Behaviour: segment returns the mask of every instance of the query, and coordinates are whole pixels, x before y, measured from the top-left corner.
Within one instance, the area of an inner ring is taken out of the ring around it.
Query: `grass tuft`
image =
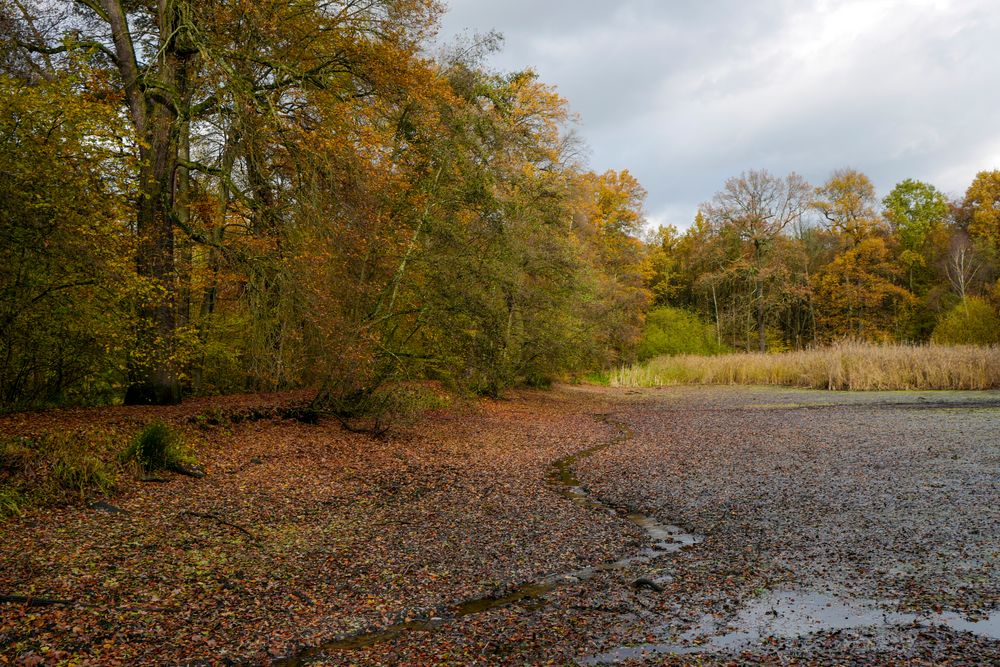
[[[122,456],[123,462],[135,461],[145,472],[175,469],[179,466],[187,465],[194,462],[187,449],[182,437],[163,422],[158,421],[150,424],[137,434]]]
[[[20,516],[27,505],[28,501],[21,493],[14,489],[4,486],[0,486],[0,521],[16,516]]]
[[[190,474],[196,465],[181,435],[161,421],[146,427],[135,436],[125,451],[120,447],[124,435],[116,430],[84,429],[42,433],[28,437],[0,434],[0,522],[21,515],[29,508],[57,505],[85,501],[97,496],[108,496],[113,493],[126,464],[137,465],[145,471],[170,470]]]
[[[108,494],[114,487],[117,471],[111,466],[92,455],[82,454],[64,458],[55,462],[52,471],[53,482],[59,488],[84,498],[90,493]]]
[[[646,363],[623,367],[611,375],[611,385],[622,387],[648,387],[689,384],[754,385],[779,385],[831,390],[868,391],[887,390],[983,390],[1000,388],[1000,346],[892,345],[883,346],[863,343],[842,343],[824,348],[774,354],[728,354],[711,357],[687,355],[657,357]]]

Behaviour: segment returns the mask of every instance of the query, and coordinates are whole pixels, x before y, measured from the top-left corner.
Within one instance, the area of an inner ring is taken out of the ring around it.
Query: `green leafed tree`
[[[944,229],[950,213],[947,198],[932,185],[911,179],[906,179],[895,186],[883,200],[884,214],[899,243],[901,261],[907,269],[910,291],[923,291],[925,285],[918,286],[918,282],[927,283],[934,275],[926,269],[934,262],[933,251],[940,248]]]

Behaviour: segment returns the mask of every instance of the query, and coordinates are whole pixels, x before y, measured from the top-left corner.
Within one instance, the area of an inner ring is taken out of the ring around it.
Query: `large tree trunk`
[[[112,34],[117,60],[130,111],[140,142],[139,198],[136,225],[138,243],[136,265],[138,275],[148,281],[153,290],[141,300],[138,310],[139,322],[135,351],[128,367],[128,385],[125,397],[126,404],[169,404],[179,402],[181,395],[176,366],[175,341],[177,288],[174,261],[175,182],[179,147],[179,111],[187,98],[190,62],[195,52],[178,48],[178,39],[182,32],[184,0],[160,0],[158,4],[158,25],[161,41],[154,77],[148,78],[139,65],[122,0],[81,0],[107,22]]]
[[[161,104],[149,114],[148,147],[141,152],[140,198],[137,220],[138,251],[137,256],[137,271],[139,276],[148,280],[155,288],[155,294],[142,300],[138,314],[140,322],[137,339],[138,354],[129,369],[129,384],[125,397],[125,404],[169,404],[179,402],[181,398],[174,357],[176,319],[176,280],[174,262],[174,238],[173,219],[174,177],[177,164],[177,141],[173,114]]]
[[[178,153],[181,161],[177,169],[176,190],[174,202],[175,218],[179,227],[186,232],[178,240],[176,265],[178,287],[177,308],[177,325],[182,328],[191,324],[193,291],[192,286],[194,251],[194,241],[190,238],[191,220],[190,210],[191,192],[191,182],[189,169],[184,165],[190,161],[190,123],[185,121],[180,124],[179,145]]]

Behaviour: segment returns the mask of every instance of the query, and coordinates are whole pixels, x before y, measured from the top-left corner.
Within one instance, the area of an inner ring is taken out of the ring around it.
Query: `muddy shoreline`
[[[628,427],[605,414],[597,414],[594,418],[618,431],[611,440],[565,456],[552,463],[548,478],[552,490],[566,499],[590,511],[616,514],[646,532],[649,543],[638,551],[619,559],[565,572],[549,574],[539,579],[514,585],[503,593],[465,601],[424,616],[387,627],[341,637],[301,651],[295,655],[275,661],[275,666],[296,667],[327,657],[338,651],[352,651],[395,640],[409,633],[440,631],[454,621],[529,600],[537,601],[538,606],[546,605],[545,596],[558,587],[588,581],[599,573],[616,571],[639,566],[661,556],[701,542],[703,538],[686,532],[678,526],[662,524],[653,517],[623,508],[612,508],[589,493],[576,477],[574,467],[579,461],[611,447],[626,446],[632,435]],[[662,586],[653,580],[639,579],[638,585],[661,591]]]

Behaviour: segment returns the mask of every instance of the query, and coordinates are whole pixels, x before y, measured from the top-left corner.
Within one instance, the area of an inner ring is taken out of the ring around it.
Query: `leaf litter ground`
[[[835,394],[772,389],[680,389],[636,391],[564,388],[551,393],[531,392],[436,413],[380,439],[345,432],[334,421],[311,425],[274,417],[198,430],[190,418],[207,410],[241,410],[267,416],[267,405],[296,403],[300,395],[205,400],[179,407],[60,411],[5,417],[0,431],[28,433],[83,424],[123,431],[159,417],[189,428],[209,476],[200,480],[174,476],[165,484],[128,483],[109,503],[122,512],[76,506],[36,511],[0,527],[0,594],[73,602],[46,606],[11,603],[0,605],[0,662],[35,664],[264,664],[290,658],[309,664],[655,664],[804,663],[969,664],[1000,659],[1000,640],[931,621],[946,617],[986,623],[1000,601],[1000,451],[997,394]],[[448,620],[448,607],[468,600],[503,595],[525,583],[626,557],[648,547],[649,537],[621,515],[635,510],[705,537],[701,543],[549,589],[479,613]],[[575,474],[590,494],[618,512],[568,502],[549,482],[552,461],[619,438],[615,419],[629,429],[631,438],[574,462]],[[908,615],[897,623],[823,623],[793,606],[797,598],[840,608]],[[331,640],[418,619],[445,619],[354,650],[308,650]]]

